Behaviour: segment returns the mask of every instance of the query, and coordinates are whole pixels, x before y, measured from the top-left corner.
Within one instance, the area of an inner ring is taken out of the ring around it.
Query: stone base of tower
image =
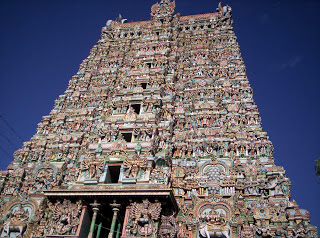
[[[79,225],[74,235],[62,236],[59,235],[59,226],[52,232],[56,234],[47,235],[44,237],[70,237],[74,238],[89,237],[107,237],[111,238],[130,237],[152,237],[159,232],[169,232],[168,229],[173,228],[175,224],[173,216],[178,210],[178,206],[173,195],[172,189],[162,185],[137,185],[113,186],[108,185],[94,186],[83,185],[66,188],[55,189],[50,191],[46,191],[44,195],[51,202],[70,200],[76,202],[80,201],[84,205],[80,216]],[[165,226],[162,222],[168,218],[168,222]],[[60,215],[60,221],[64,218]],[[67,213],[63,215],[69,217]],[[56,203],[61,205],[61,202]],[[168,213],[168,216],[163,215]]]

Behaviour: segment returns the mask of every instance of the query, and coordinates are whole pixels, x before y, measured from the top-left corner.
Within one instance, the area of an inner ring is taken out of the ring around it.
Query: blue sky
[[[312,0],[299,1],[247,0],[223,1],[233,8],[234,28],[247,69],[247,74],[254,93],[254,99],[260,111],[263,129],[267,131],[275,148],[275,164],[285,168],[287,175],[292,181],[291,195],[302,208],[308,209],[311,213],[311,220],[314,225],[320,226],[320,208],[319,204],[320,186],[314,171],[315,159],[320,157],[319,149],[320,119],[319,95],[320,83],[319,77],[320,61],[320,29],[320,1]],[[4,0],[0,2],[0,114],[25,141],[29,140],[36,131],[36,127],[43,115],[48,115],[59,95],[64,92],[72,75],[76,74],[81,61],[88,56],[91,48],[99,40],[101,29],[108,19],[116,19],[119,13],[130,21],[149,20],[151,5],[156,1],[144,0],[122,0],[116,1],[98,0],[92,1],[86,0],[52,0],[40,1],[30,0],[26,1]],[[0,169],[4,170],[12,160],[12,153],[23,146],[21,140],[0,117]],[[214,12],[219,1],[208,0],[176,0],[176,11],[184,15]]]

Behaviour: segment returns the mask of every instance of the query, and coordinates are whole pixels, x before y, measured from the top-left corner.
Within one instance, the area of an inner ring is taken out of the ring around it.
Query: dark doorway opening
[[[109,164],[108,168],[110,177],[110,179],[109,183],[118,183],[120,172],[120,170],[121,166],[110,166]]]
[[[135,113],[139,114],[140,113],[141,105],[142,104],[133,104],[130,106],[134,109]]]
[[[132,143],[132,133],[131,132],[129,133],[122,133],[122,135],[125,141],[130,143],[131,141]]]
[[[147,83],[141,83],[143,89],[146,89],[147,87]]]

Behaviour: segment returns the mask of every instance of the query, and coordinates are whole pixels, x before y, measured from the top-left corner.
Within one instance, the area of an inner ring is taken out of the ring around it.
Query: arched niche
[[[231,217],[231,210],[230,206],[224,203],[218,202],[220,203],[211,204],[213,203],[205,203],[201,204],[197,210],[197,216],[198,218],[202,216],[214,214],[215,212],[225,217],[227,221],[230,221]]]
[[[209,161],[205,163],[200,167],[200,176],[204,176],[211,167],[217,167],[221,172],[223,174],[227,176],[229,175],[229,168],[227,164],[225,162],[221,161]]]

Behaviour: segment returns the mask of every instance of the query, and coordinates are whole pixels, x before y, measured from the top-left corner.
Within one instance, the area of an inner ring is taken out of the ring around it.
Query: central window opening
[[[147,83],[141,83],[142,88],[145,89],[147,88]]]
[[[135,113],[139,114],[140,113],[141,105],[142,104],[133,104],[130,106],[134,109]]]
[[[132,132],[128,132],[130,133],[121,133],[125,141],[130,143],[131,141],[132,143]]]
[[[108,180],[110,180],[106,182],[108,183],[118,183],[120,172],[120,170],[121,166],[108,166],[109,174],[110,175]]]

